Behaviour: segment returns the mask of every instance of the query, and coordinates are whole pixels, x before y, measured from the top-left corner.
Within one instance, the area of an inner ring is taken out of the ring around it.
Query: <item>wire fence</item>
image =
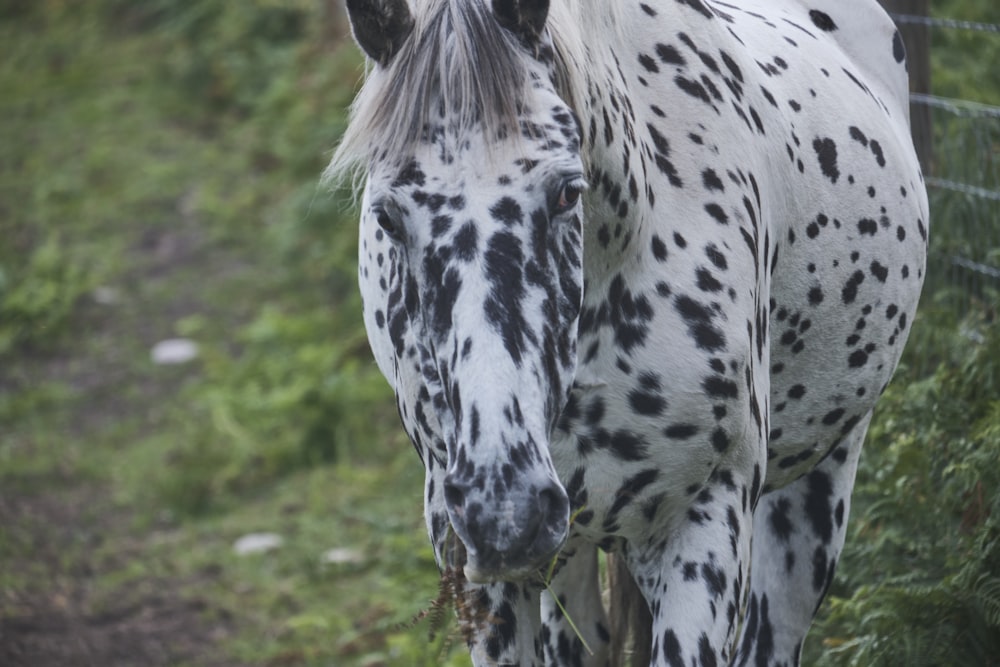
[[[933,157],[925,178],[931,202],[932,230],[928,272],[929,289],[960,314],[966,313],[973,304],[986,308],[994,316],[1000,304],[1000,106],[970,100],[949,98],[925,92],[911,93],[911,105],[925,107],[930,112],[933,143]],[[890,13],[898,26],[915,25],[934,31],[961,31],[979,33],[981,39],[1000,39],[1000,25],[980,22],[906,14]]]
[[[986,23],[944,18],[939,18],[916,15],[892,13],[890,15],[897,25],[905,25],[909,24],[924,25],[930,27],[935,27],[959,29],[985,32],[1000,33],[1000,25]]]

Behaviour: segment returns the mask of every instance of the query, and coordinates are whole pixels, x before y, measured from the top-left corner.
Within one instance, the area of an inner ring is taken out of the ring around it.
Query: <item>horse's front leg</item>
[[[733,660],[737,629],[749,585],[750,543],[753,485],[749,479],[741,480],[729,471],[720,470],[699,490],[693,493],[687,511],[666,535],[654,536],[643,544],[628,543],[623,554],[635,580],[647,601],[653,618],[651,656],[651,664],[657,667],[684,665],[728,665]]]
[[[585,667],[604,667],[608,664],[610,636],[608,622],[602,602],[597,549],[593,545],[582,541],[568,543],[563,552],[566,561],[554,574],[547,590],[542,592],[542,634],[546,663],[551,667],[574,665]]]
[[[515,665],[521,667],[541,667],[543,663],[541,642],[538,634],[541,626],[538,591],[535,585],[510,582],[499,582],[487,584],[475,584],[465,581],[465,601],[469,606],[464,609],[459,607],[459,626],[468,645],[474,666]]]

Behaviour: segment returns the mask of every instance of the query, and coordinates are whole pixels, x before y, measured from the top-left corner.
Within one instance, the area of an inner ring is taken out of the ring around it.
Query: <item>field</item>
[[[317,179],[338,137],[363,66],[339,16],[320,0],[23,2],[0,1],[0,418],[0,665],[348,666],[469,664],[459,639],[427,618],[439,579],[423,530],[420,464],[398,426],[393,400],[367,351],[355,282],[356,222],[351,193],[324,191]],[[996,282],[956,276],[944,261],[932,277],[903,365],[877,416],[862,463],[847,552],[806,650],[805,665],[995,665],[1000,649],[1000,343]],[[941,94],[1000,105],[999,39],[946,37],[935,43],[934,63]],[[997,206],[936,192],[934,240],[945,259],[958,251],[997,265]],[[941,125],[937,168],[987,188],[1000,189],[1000,173],[993,167],[1000,135],[995,122],[970,140],[960,127]],[[157,364],[151,354],[158,342],[181,338],[197,343],[198,356],[184,364]],[[941,15],[1000,22],[990,3],[953,0],[935,8]],[[241,556],[234,547],[241,537],[262,533],[281,536],[280,547]]]

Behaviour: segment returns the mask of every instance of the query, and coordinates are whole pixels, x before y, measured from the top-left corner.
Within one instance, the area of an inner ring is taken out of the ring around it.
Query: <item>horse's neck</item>
[[[624,36],[627,25],[605,23],[602,30],[598,30],[595,16],[591,16],[582,26],[585,41],[565,61],[568,66],[577,68],[566,77],[575,87],[574,106],[582,127],[590,191],[587,198],[585,226],[585,266],[589,280],[595,283],[612,278],[628,265],[647,232],[641,224],[643,212],[649,205],[646,174],[651,165],[645,165],[646,157],[642,153],[643,129],[636,123],[646,124],[636,114],[628,79],[632,63],[622,61],[629,58]],[[626,21],[630,18],[623,9],[603,20]],[[604,4],[603,13],[611,12]]]

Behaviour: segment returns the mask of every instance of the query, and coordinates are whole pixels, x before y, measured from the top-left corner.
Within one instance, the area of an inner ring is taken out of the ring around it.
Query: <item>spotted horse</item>
[[[604,665],[621,659],[600,599],[597,551],[611,552],[627,569],[648,610],[650,641],[638,649],[654,665],[793,665],[840,556],[858,457],[873,407],[894,371],[915,312],[925,267],[928,215],[925,188],[909,135],[905,51],[891,20],[870,0],[346,0],[354,37],[371,62],[328,176],[361,173],[360,278],[365,323],[376,362],[394,389],[402,422],[426,469],[425,518],[438,563],[447,572],[460,567],[464,598],[483,612],[467,638],[474,665]]]

